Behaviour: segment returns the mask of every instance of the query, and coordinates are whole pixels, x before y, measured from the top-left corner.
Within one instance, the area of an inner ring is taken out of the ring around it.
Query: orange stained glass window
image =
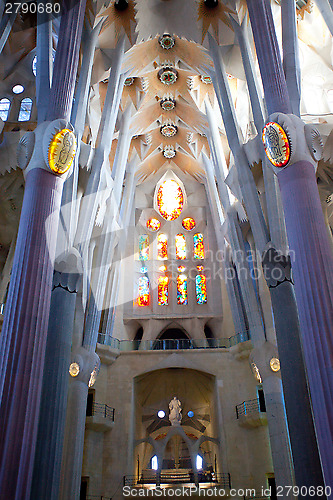
[[[204,242],[203,234],[201,233],[196,233],[193,238],[193,255],[194,259],[205,259]]]
[[[162,233],[158,235],[157,240],[157,258],[160,260],[167,260],[168,258],[168,250],[167,246],[168,242],[167,235],[166,235]]]
[[[185,218],[184,218],[182,222],[182,225],[185,230],[190,231],[195,228],[196,224],[195,220],[193,218],[189,217]]]
[[[147,261],[149,258],[149,236],[147,235],[140,235],[139,238],[139,260],[143,261]]]
[[[146,227],[152,231],[156,231],[160,229],[161,224],[159,220],[155,218],[150,218],[146,223]]]
[[[137,302],[140,307],[149,305],[150,298],[149,281],[148,277],[144,276],[143,276],[139,278],[139,284],[138,288],[139,290]]]
[[[182,234],[177,234],[175,238],[176,254],[176,258],[179,259],[183,260],[186,259],[186,239],[184,235]]]
[[[186,275],[182,274],[177,276],[177,301],[178,305],[187,305],[188,301],[187,296],[187,279]]]
[[[177,219],[180,215],[184,204],[184,195],[182,190],[176,180],[172,179],[166,179],[161,185],[158,190],[157,195],[157,203],[159,211],[162,217],[168,221],[172,221]]]
[[[168,304],[168,292],[169,278],[166,276],[160,276],[158,279],[158,305],[167,306]]]

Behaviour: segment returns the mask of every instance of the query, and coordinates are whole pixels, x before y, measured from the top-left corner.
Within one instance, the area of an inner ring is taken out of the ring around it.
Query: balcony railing
[[[266,410],[264,405],[259,399],[248,400],[250,401],[245,401],[242,403],[236,406],[236,413],[237,419],[238,419],[245,416],[250,416],[257,415],[260,413],[264,413]]]
[[[102,417],[111,421],[114,422],[114,419],[115,409],[105,404],[93,402],[91,405],[87,406],[86,416],[97,416]]]
[[[229,348],[242,342],[249,340],[249,335],[247,331],[245,331],[228,338],[222,338],[218,339],[214,338],[208,339],[173,339],[137,340],[120,340],[112,337],[106,334],[100,333],[98,336],[98,343],[109,346],[114,349],[122,351],[130,351],[141,350],[145,351],[150,350],[176,350],[199,349],[206,349]]]
[[[140,477],[127,475],[123,477],[123,486],[137,486],[145,484],[154,484],[158,485],[165,484],[190,484],[195,483],[195,477],[193,472],[186,472],[178,473],[175,471],[163,471],[160,473],[157,472],[146,477],[142,476]],[[231,487],[230,473],[224,473],[219,474],[213,473],[207,473],[200,471],[198,473],[198,484],[209,483],[209,484],[213,483],[224,489],[230,489]]]

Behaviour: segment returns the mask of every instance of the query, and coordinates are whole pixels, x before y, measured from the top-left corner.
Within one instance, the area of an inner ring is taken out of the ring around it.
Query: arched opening
[[[214,347],[214,337],[213,333],[211,329],[208,325],[205,325],[204,328],[204,333],[207,340],[208,344],[210,347]]]
[[[11,103],[9,99],[7,98],[2,98],[0,101],[0,118],[4,121],[8,120],[8,116],[10,108]]]
[[[165,330],[159,337],[156,341],[154,347],[155,350],[164,349],[180,349],[189,348],[191,341],[184,331],[181,329],[176,327],[172,327]]]
[[[18,121],[28,121],[30,120],[33,102],[31,98],[23,98],[21,102],[19,114],[18,119]]]
[[[133,348],[134,350],[138,350],[143,336],[143,328],[140,326],[137,330],[135,336],[133,340]]]

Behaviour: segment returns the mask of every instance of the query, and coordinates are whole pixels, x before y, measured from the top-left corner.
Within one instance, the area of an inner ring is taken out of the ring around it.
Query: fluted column
[[[63,183],[62,179],[44,170],[38,168],[30,171],[27,176],[19,229],[1,337],[0,355],[1,363],[0,456],[0,499],[5,500],[11,499],[16,500],[29,499],[37,432],[49,311],[57,228]]]
[[[59,500],[79,500],[83,454],[86,413],[89,380],[94,367],[99,363],[99,359],[96,353],[87,351],[82,346],[72,352],[72,361],[78,365],[79,371],[75,376],[70,376],[68,395],[68,408],[66,420],[66,426],[63,453],[63,458],[60,485]]]
[[[298,162],[280,173],[279,178],[284,206],[286,223],[290,248],[296,253],[292,265],[296,296],[298,305],[307,371],[310,386],[315,423],[326,484],[333,485],[332,443],[333,439],[333,308],[332,304],[333,296],[333,260],[322,210],[319,198],[314,167],[308,162]]]
[[[67,256],[66,261],[62,261],[58,267],[62,269],[60,272],[56,271],[54,277],[49,321],[44,374],[41,407],[41,415],[39,423],[31,498],[38,499],[46,498],[52,500],[58,500],[60,474],[67,404],[68,385],[73,326],[76,300],[80,277],[82,273],[80,255],[73,249]]]
[[[0,417],[0,499],[25,500],[30,498],[30,494],[39,417],[48,321],[59,214],[64,179],[53,173],[44,160],[43,139],[47,124],[42,123],[34,132],[35,142],[33,153],[29,161],[28,154],[21,156],[22,168],[26,168],[26,183],[12,273],[0,344],[1,364],[0,394],[1,398]],[[53,98],[48,119],[68,118],[75,83],[80,39],[85,6],[84,0],[62,15],[61,25],[56,60],[57,72],[53,80]],[[25,157],[27,164],[23,165]]]
[[[291,122],[295,128],[292,146],[297,153],[292,155],[287,167],[277,172],[282,198],[290,250],[295,253],[292,265],[295,284],[295,291],[299,314],[304,351],[316,429],[325,481],[327,485],[333,485],[333,465],[328,444],[333,442],[333,370],[332,366],[333,350],[333,325],[332,286],[333,258],[328,238],[315,175],[315,162],[305,160],[311,157],[304,137],[305,131],[299,119],[294,116],[284,118],[280,115],[282,124]],[[292,113],[280,57],[270,4],[267,0],[247,0],[250,17],[264,90],[268,112]],[[274,115],[273,120],[279,120],[278,115]]]

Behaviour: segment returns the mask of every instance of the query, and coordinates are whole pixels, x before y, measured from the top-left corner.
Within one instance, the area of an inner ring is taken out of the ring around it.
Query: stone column
[[[286,168],[277,171],[283,204],[290,249],[294,252],[293,275],[295,282],[295,291],[299,314],[304,351],[320,454],[326,485],[333,485],[333,464],[331,458],[331,447],[327,444],[333,442],[333,404],[331,395],[333,391],[332,347],[333,331],[332,282],[333,268],[333,259],[322,210],[315,175],[315,161],[311,161],[311,156],[315,154],[306,140],[306,131],[298,118],[275,113],[270,119],[277,121],[283,126],[293,126],[292,141],[293,153]],[[285,79],[283,73],[270,4],[265,0],[247,0],[268,112],[292,113]]]
[[[73,249],[66,257],[66,261],[62,261],[56,267],[62,271],[56,271],[54,275],[48,331],[41,405],[41,415],[39,423],[32,487],[31,498],[54,500],[58,500],[61,463],[66,415],[70,359],[72,342],[72,334],[77,293],[80,279],[82,272],[81,259],[77,251]]]
[[[47,124],[42,123],[34,132],[35,142],[33,152],[22,167],[26,169],[26,183],[12,273],[0,345],[1,360],[0,457],[0,484],[1,498],[5,499],[22,500],[30,498],[30,492],[37,435],[48,321],[60,204],[64,178],[53,173],[43,159],[43,139]],[[68,117],[76,76],[78,51],[85,6],[84,0],[62,15],[56,61],[57,72],[53,80],[53,96],[49,119]],[[70,68],[69,72],[66,63]]]
[[[88,386],[91,374],[99,360],[97,354],[82,347],[80,347],[72,353],[72,362],[77,364],[79,368],[79,373],[75,376],[70,377],[69,385],[65,437],[63,451],[63,459],[61,473],[59,500],[79,500],[80,494],[81,477],[83,454],[86,413],[88,390]]]

